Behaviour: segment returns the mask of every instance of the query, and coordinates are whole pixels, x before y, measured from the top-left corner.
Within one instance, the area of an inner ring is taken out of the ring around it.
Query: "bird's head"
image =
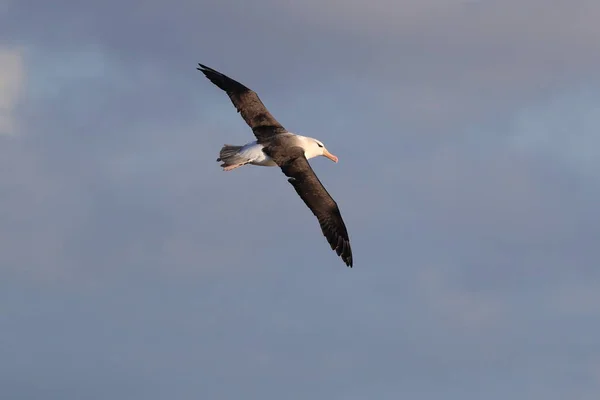
[[[304,147],[305,151],[305,155],[307,159],[319,156],[323,156],[337,163],[338,161],[338,157],[330,153],[326,148],[322,142],[316,139],[312,138],[306,138]]]

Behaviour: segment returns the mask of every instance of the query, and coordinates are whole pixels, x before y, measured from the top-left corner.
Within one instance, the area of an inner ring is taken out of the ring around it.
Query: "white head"
[[[322,142],[316,139],[302,136],[298,136],[302,142],[302,146],[305,151],[305,157],[308,159],[313,158],[319,156],[323,156],[337,163],[339,158],[330,153],[325,147]]]

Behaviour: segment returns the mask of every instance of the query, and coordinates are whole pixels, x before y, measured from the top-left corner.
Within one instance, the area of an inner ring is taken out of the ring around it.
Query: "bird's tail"
[[[243,146],[237,146],[225,144],[220,151],[219,157],[217,160],[218,162],[222,162],[221,166],[226,170],[230,170],[245,164],[248,162],[247,158],[242,156],[240,152]]]

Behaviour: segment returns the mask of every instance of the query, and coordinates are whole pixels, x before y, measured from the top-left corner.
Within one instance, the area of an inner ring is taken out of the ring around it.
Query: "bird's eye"
[[[317,142],[318,147],[322,148],[324,146],[322,144],[318,143]]]

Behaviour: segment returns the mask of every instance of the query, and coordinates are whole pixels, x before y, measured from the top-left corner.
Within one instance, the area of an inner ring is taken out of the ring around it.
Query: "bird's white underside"
[[[238,154],[245,159],[249,161],[250,164],[260,166],[276,166],[277,164],[268,156],[262,151],[264,146],[262,144],[258,144],[255,140],[243,146],[240,150]]]
[[[277,164],[267,155],[262,151],[264,146],[256,141],[252,141],[244,145],[237,154],[250,164],[260,166],[277,166]],[[318,156],[318,150],[313,149],[315,143],[303,136],[298,135],[294,135],[297,140],[297,145],[305,149],[305,157],[308,159]]]

